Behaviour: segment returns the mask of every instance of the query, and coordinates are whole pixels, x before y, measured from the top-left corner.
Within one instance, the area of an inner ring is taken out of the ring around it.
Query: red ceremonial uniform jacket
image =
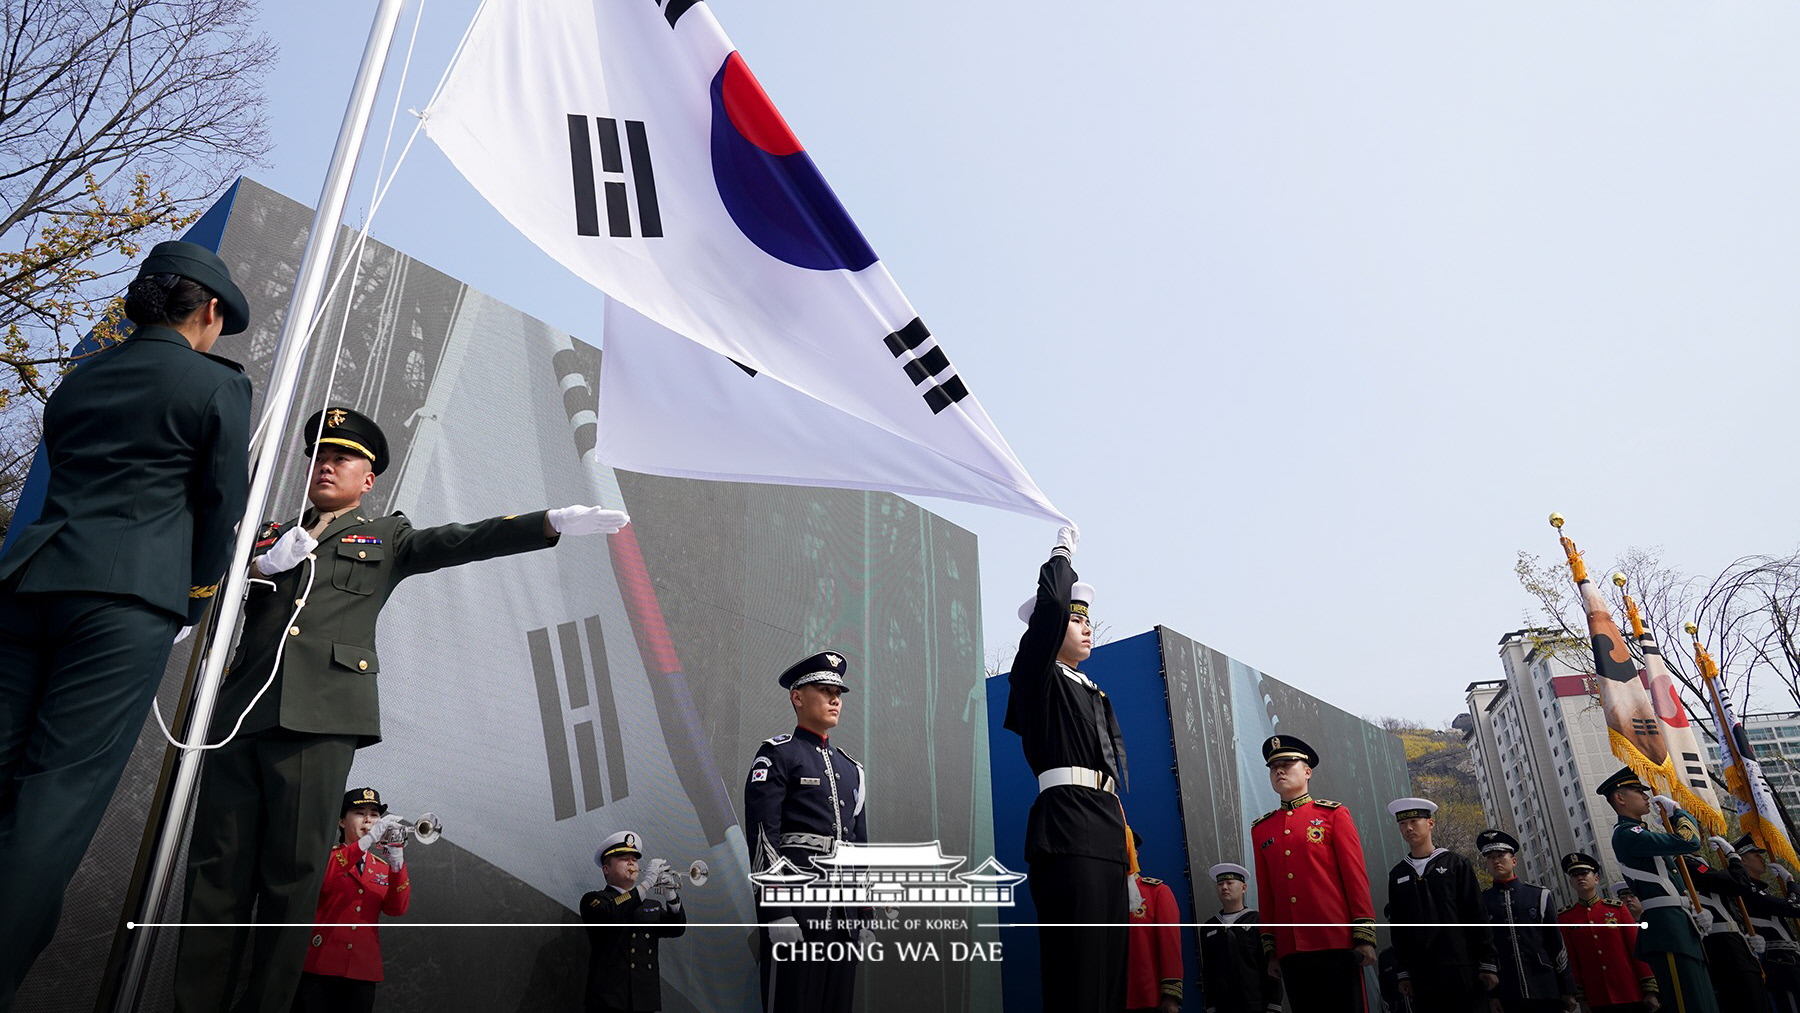
[[[410,885],[406,868],[393,873],[385,861],[372,854],[365,854],[358,843],[353,842],[332,848],[315,917],[315,932],[311,938],[304,969],[308,973],[378,982],[384,979],[376,921],[381,913],[399,917],[409,909]],[[322,926],[355,922],[336,929]]]
[[[1252,828],[1258,906],[1265,926],[1262,934],[1265,951],[1280,957],[1299,952],[1350,948],[1358,944],[1375,944],[1374,915],[1367,872],[1360,840],[1348,809],[1338,802],[1313,798],[1307,793],[1256,820]],[[1331,927],[1303,928],[1270,928],[1268,923],[1339,923]],[[1355,928],[1341,927],[1345,923],[1356,923]]]
[[[1559,912],[1557,918],[1581,997],[1591,1006],[1619,1005],[1641,1002],[1646,995],[1657,992],[1653,971],[1646,962],[1635,958],[1638,930],[1637,925],[1624,905],[1597,898],[1590,904],[1578,903]]]
[[[1170,888],[1161,880],[1139,875],[1137,879],[1143,903],[1131,911],[1129,917],[1127,999],[1127,1009],[1156,1008],[1165,996],[1181,1001],[1183,997],[1184,970],[1179,936],[1181,919],[1177,902]]]

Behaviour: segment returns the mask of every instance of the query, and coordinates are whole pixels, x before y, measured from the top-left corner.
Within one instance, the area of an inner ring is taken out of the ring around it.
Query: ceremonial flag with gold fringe
[[[1685,784],[1672,761],[1657,710],[1639,674],[1629,646],[1598,589],[1589,578],[1585,564],[1574,542],[1566,536],[1559,538],[1582,600],[1592,645],[1596,686],[1608,727],[1609,743],[1613,754],[1645,782],[1689,811],[1710,834],[1721,834],[1727,829],[1721,812],[1708,805]],[[1553,514],[1552,523],[1560,530],[1562,517]]]
[[[1741,723],[1729,703],[1723,675],[1705,647],[1696,639],[1694,645],[1695,659],[1707,687],[1712,714],[1721,745],[1721,765],[1724,782],[1734,797],[1740,828],[1773,856],[1789,866],[1800,864],[1774,799],[1773,790],[1767,782]],[[1697,635],[1696,628],[1690,623],[1688,631]]]
[[[1643,664],[1639,677],[1650,697],[1659,722],[1676,785],[1691,793],[1691,798],[1678,793],[1672,796],[1709,828],[1725,826],[1724,816],[1719,810],[1720,803],[1706,768],[1705,756],[1688,713],[1678,694],[1676,682],[1669,671],[1656,641],[1646,628],[1636,602],[1628,593],[1624,598],[1628,616]],[[1623,574],[1615,574],[1614,581],[1623,587]]]

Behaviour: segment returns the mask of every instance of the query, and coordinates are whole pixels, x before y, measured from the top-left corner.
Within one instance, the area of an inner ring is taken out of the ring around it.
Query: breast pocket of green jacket
[[[355,594],[364,595],[373,594],[379,589],[383,564],[386,552],[386,546],[378,544],[340,542],[337,547],[332,572],[332,582],[338,589]]]

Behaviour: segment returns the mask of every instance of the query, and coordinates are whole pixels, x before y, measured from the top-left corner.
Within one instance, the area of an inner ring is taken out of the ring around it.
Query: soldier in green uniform
[[[155,245],[127,290],[125,312],[137,327],[128,338],[87,358],[60,384],[45,407],[42,426],[50,479],[40,516],[13,532],[15,540],[0,561],[0,912],[0,1009],[9,1009],[17,986],[56,929],[65,891],[107,808],[162,676],[178,628],[195,622],[212,599],[233,550],[232,534],[247,500],[250,384],[238,364],[209,353],[216,339],[248,327],[247,301],[216,254],[190,242]]]
[[[222,1013],[233,999],[235,972],[246,947],[252,948],[246,1009],[287,1013],[299,978],[331,840],[333,814],[357,749],[380,741],[376,631],[381,610],[400,580],[447,567],[550,547],[563,535],[612,534],[629,522],[624,512],[581,506],[418,529],[402,513],[370,517],[360,504],[390,460],[385,437],[373,421],[349,408],[329,407],[311,416],[302,432],[310,464],[308,494],[312,508],[297,522],[269,523],[259,535],[241,639],[219,698],[209,742],[230,741],[210,754],[204,769],[189,851],[185,922],[198,924],[247,923],[254,920],[274,927],[255,930],[186,928],[182,934],[176,980],[176,1009],[185,1013]]]
[[[1640,901],[1644,929],[1639,931],[1637,956],[1652,967],[1665,1011],[1673,1013],[1717,1013],[1718,1009],[1700,940],[1711,921],[1704,911],[1691,915],[1683,898],[1659,859],[1698,852],[1704,839],[1694,818],[1665,797],[1651,798],[1651,790],[1627,766],[1604,781],[1597,790],[1619,816],[1611,842],[1622,871]],[[1654,803],[1675,830],[1672,834],[1652,829],[1644,823]]]

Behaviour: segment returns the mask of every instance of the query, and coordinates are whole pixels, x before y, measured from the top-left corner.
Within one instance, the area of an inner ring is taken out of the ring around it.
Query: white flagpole
[[[405,0],[380,0],[322,190],[279,341],[258,436],[252,446],[252,483],[246,509],[238,527],[233,561],[226,572],[185,734],[203,736],[208,728],[245,592],[249,557],[273,482],[275,460],[293,400],[300,369],[324,289],[338,229],[391,44]],[[190,749],[181,753],[164,812],[165,816],[149,866],[136,921],[151,924],[160,923],[186,821],[182,817],[191,805],[204,753]],[[124,1013],[137,1007],[152,951],[154,930],[138,929],[131,931],[113,1010]]]

